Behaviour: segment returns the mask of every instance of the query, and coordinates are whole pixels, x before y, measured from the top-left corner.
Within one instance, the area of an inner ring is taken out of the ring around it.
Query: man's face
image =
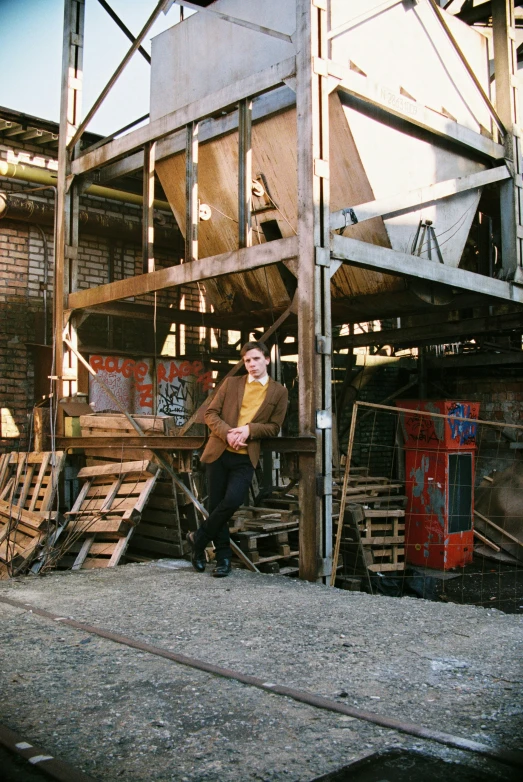
[[[248,350],[243,357],[244,364],[248,373],[252,378],[259,379],[263,378],[267,372],[267,367],[270,362],[269,358],[264,356],[260,350],[256,349]]]

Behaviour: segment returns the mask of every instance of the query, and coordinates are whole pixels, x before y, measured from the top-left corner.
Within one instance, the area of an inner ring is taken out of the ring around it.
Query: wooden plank
[[[87,520],[78,519],[73,522],[75,534],[88,532],[91,533],[108,533],[127,534],[130,526],[129,522],[120,518],[112,519],[102,518],[104,519],[85,519]]]
[[[125,473],[143,473],[148,472],[155,475],[159,468],[155,463],[148,461],[134,461],[132,462],[117,462],[95,466],[82,468],[78,473],[78,477],[81,478],[117,475],[122,475]]]
[[[386,545],[405,544],[405,535],[399,536],[374,536],[372,535],[368,537],[364,536],[361,537],[361,541],[363,545]],[[378,552],[372,552],[376,554]]]
[[[496,530],[500,533],[505,537],[520,546],[523,546],[523,541],[519,539],[505,530],[501,527],[496,524],[491,520],[479,512],[474,509],[474,515],[479,518],[491,527]]]
[[[399,563],[368,564],[367,566],[368,570],[374,572],[384,572],[403,571],[405,568],[405,563]]]
[[[6,518],[19,520],[35,529],[39,529],[45,526],[49,520],[58,522],[61,517],[59,513],[55,511],[49,511],[39,512],[29,511],[12,505],[5,501],[0,501],[0,516]]]
[[[331,238],[331,253],[332,257],[354,265],[377,269],[388,273],[425,280],[442,284],[506,301],[523,304],[523,288],[510,283],[439,263],[434,262],[386,248],[370,245],[364,242],[333,234]]]
[[[201,280],[247,271],[297,257],[297,241],[295,236],[286,238],[201,259],[188,264],[182,264],[146,274],[133,277],[70,294],[67,307],[74,310],[105,303],[132,296],[139,296],[163,289],[192,283]]]
[[[90,549],[93,544],[95,539],[95,535],[88,535],[84,541],[72,567],[72,570],[79,570],[84,563],[89,553]]]
[[[76,176],[108,163],[133,151],[144,147],[146,143],[156,141],[184,127],[192,122],[196,122],[216,114],[246,98],[254,97],[284,83],[285,79],[294,76],[296,68],[295,58],[291,57],[264,70],[232,84],[216,92],[168,114],[140,128],[112,141],[97,149],[79,156],[71,163],[71,173]]]
[[[364,509],[365,518],[378,518],[389,517],[400,518],[405,516],[405,510],[401,509],[386,509],[384,510]]]
[[[121,539],[117,544],[112,555],[108,564],[108,567],[113,567],[117,565],[124,554],[129,542],[129,540],[134,531],[135,530],[131,529],[126,536]]]
[[[481,541],[487,546],[493,550],[497,552],[501,552],[501,548],[495,544],[490,540],[474,528],[474,536],[477,537]]]

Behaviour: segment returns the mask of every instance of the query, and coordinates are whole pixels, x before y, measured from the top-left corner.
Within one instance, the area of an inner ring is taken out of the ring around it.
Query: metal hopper
[[[440,142],[404,122],[403,116],[432,114],[445,122],[489,136],[491,128],[489,113],[427,0],[380,3],[377,12],[375,0],[330,0],[330,60],[338,67],[344,90],[339,90],[333,74],[330,108],[331,211],[340,210],[485,170],[481,156],[456,143]],[[202,11],[152,40],[151,120],[155,119],[294,55],[294,44],[230,22],[219,15]],[[254,243],[293,235],[297,230],[296,126],[292,78],[287,85],[255,102],[252,134]],[[348,224],[344,235],[458,267],[482,191],[478,188],[402,213]],[[238,134],[232,119],[227,132],[206,142],[202,122],[198,182],[200,201],[210,207],[210,218],[199,224],[199,253],[202,258],[238,248]],[[342,317],[347,304],[359,318],[411,311],[428,302],[449,302],[421,284],[409,289],[403,279],[343,264],[332,277],[333,314]],[[294,283],[292,263],[281,264],[204,282],[212,304],[219,312],[265,314],[288,306]],[[291,35],[296,27],[294,0],[265,0],[262,4],[240,0],[216,0],[210,10]],[[185,231],[185,152],[158,161],[156,169],[181,230]],[[485,91],[489,92],[487,39],[450,15],[447,23]],[[398,108],[397,122],[379,110],[383,104]],[[377,95],[374,108],[357,99],[360,95]]]

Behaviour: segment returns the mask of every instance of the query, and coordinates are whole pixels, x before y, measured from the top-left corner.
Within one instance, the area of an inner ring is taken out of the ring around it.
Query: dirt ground
[[[162,648],[291,687],[298,688],[353,707],[466,738],[497,749],[517,750],[523,733],[522,664],[523,619],[489,608],[343,591],[274,575],[260,575],[238,570],[222,581],[194,573],[187,563],[178,560],[23,578],[0,583],[0,723],[101,781],[280,780],[309,781],[340,768],[363,755],[397,748],[418,750],[453,764],[447,778],[461,780],[465,771],[485,774],[488,780],[520,779],[507,765],[351,717],[334,713],[188,667],[31,613],[30,605],[95,625]],[[30,604],[21,609],[4,603],[4,597]]]

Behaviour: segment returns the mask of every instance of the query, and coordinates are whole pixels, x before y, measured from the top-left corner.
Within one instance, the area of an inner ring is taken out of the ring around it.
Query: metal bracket
[[[345,219],[345,229],[350,225],[354,225],[358,223],[358,219],[355,212],[352,208],[342,209],[342,213]]]
[[[324,410],[316,410],[316,428],[321,430],[330,429],[332,428],[332,415],[330,411]]]
[[[328,77],[329,71],[328,61],[322,58],[318,57],[313,57],[313,72],[317,75],[324,77]]]
[[[332,343],[331,338],[321,335],[316,335],[316,352],[321,355],[330,355],[332,351]]]
[[[64,255],[66,259],[75,260],[77,260],[78,256],[78,248],[75,246],[66,244],[65,247],[64,251]]]
[[[315,264],[319,266],[330,267],[330,248],[319,247],[315,247]]]
[[[325,179],[329,179],[330,175],[330,167],[328,161],[320,158],[314,158],[314,175]]]

